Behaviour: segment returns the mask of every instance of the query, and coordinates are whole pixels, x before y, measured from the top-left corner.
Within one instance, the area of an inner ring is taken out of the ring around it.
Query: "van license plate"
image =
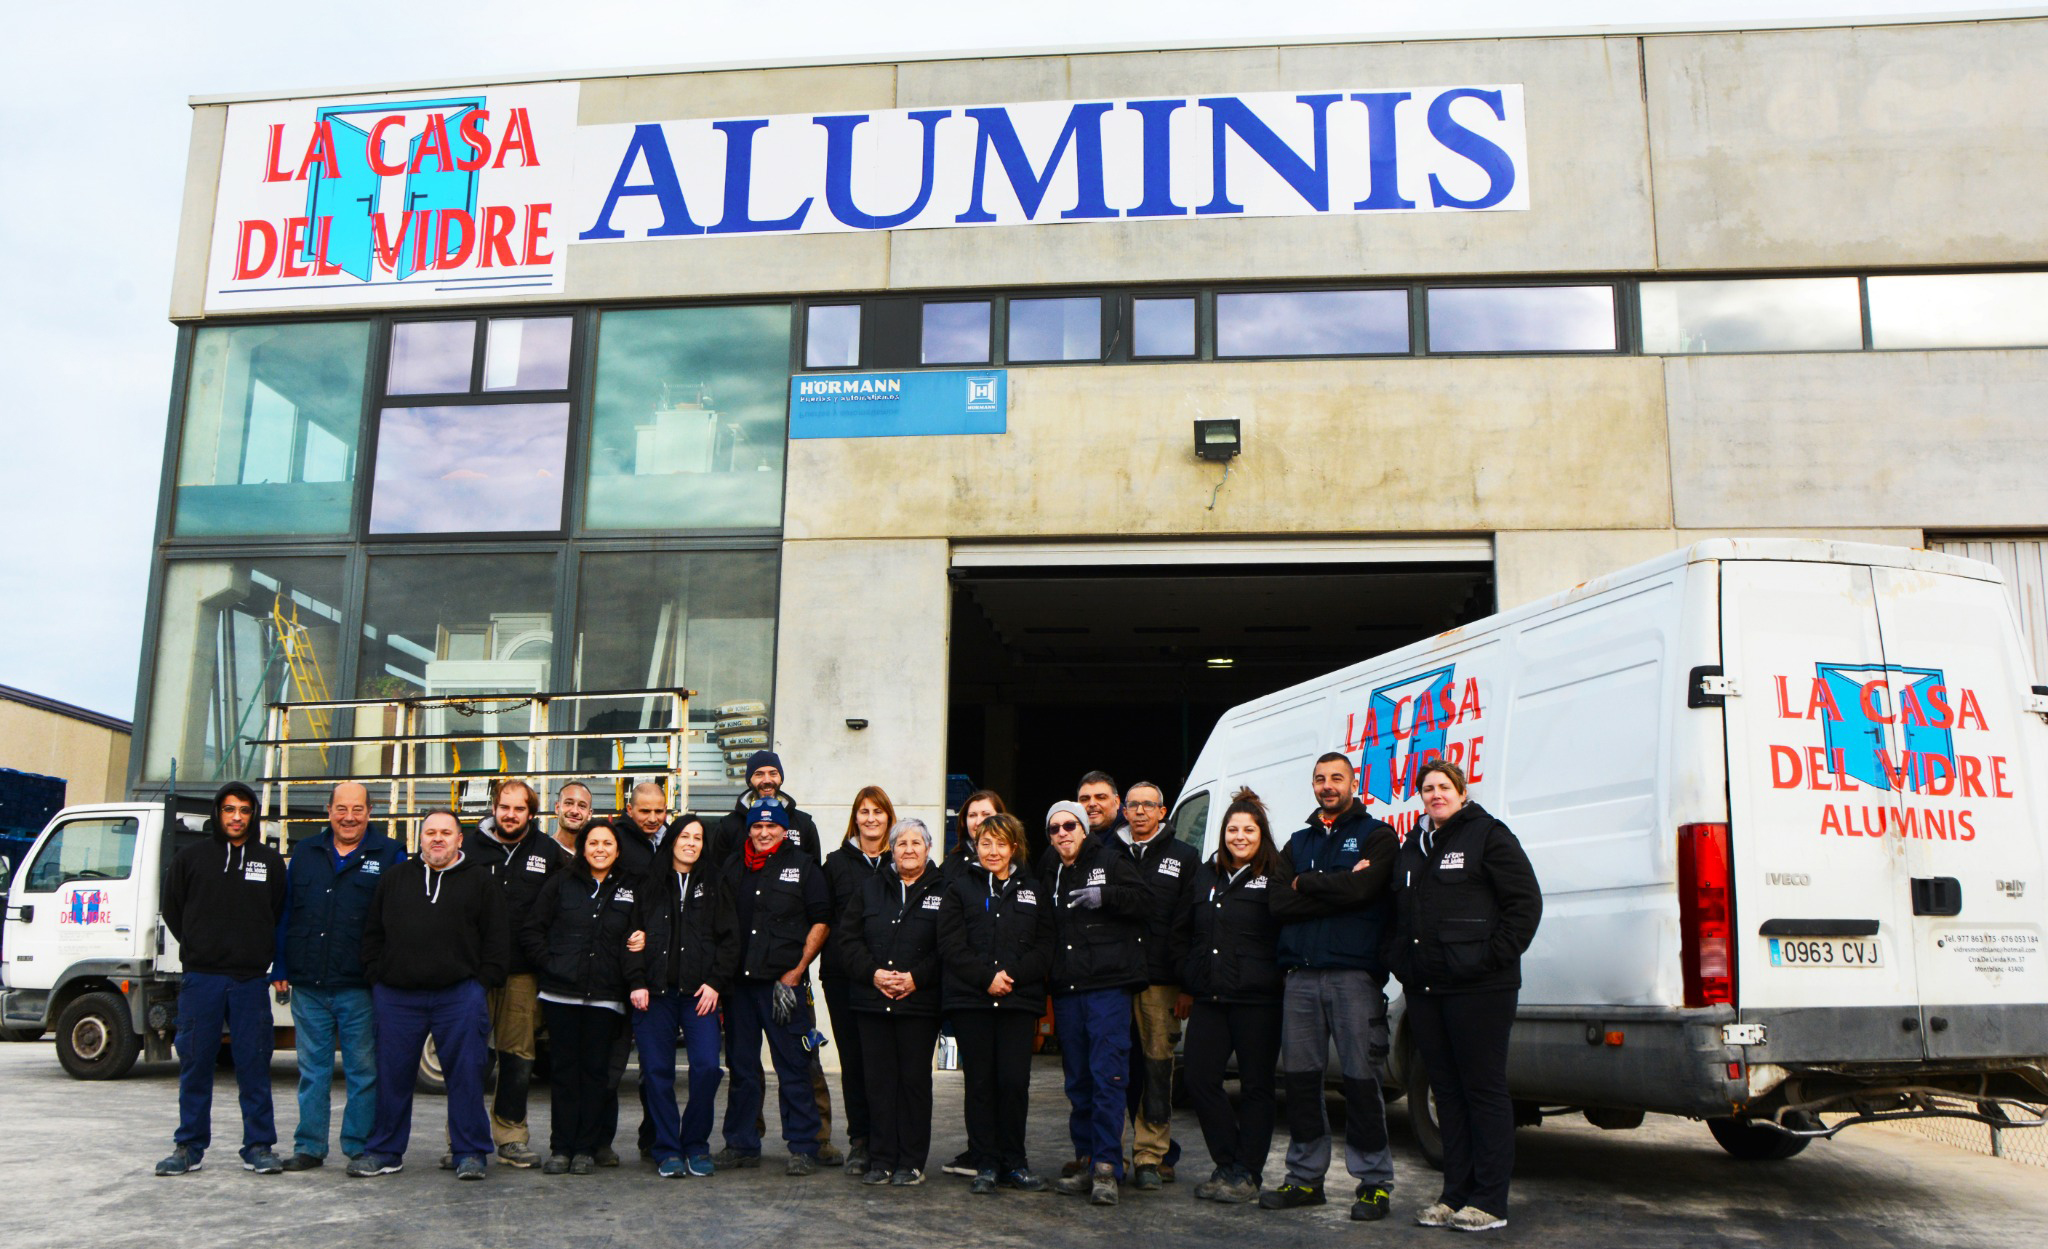
[[[1881,945],[1876,939],[1832,938],[1770,938],[1769,943],[1770,958],[1772,966],[1841,969],[1876,968],[1882,966]]]

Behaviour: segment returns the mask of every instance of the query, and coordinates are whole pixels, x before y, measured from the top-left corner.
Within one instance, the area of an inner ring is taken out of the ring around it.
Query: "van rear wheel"
[[[1709,1128],[1717,1142],[1732,1157],[1746,1161],[1778,1161],[1791,1158],[1805,1149],[1812,1138],[1794,1136],[1758,1125],[1749,1120],[1733,1118],[1714,1118],[1707,1121]]]
[[[55,1029],[57,1053],[62,1067],[74,1078],[94,1080],[118,1079],[129,1073],[140,1055],[140,1038],[131,1029],[126,1002],[116,992],[100,991],[81,995],[62,1010]]]

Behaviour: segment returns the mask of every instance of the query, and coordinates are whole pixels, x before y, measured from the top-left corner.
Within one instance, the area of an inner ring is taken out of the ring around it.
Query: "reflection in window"
[[[179,781],[208,782],[259,775],[263,751],[249,742],[265,735],[265,704],[274,701],[308,702],[348,696],[330,683],[338,681],[343,559],[338,557],[235,560],[177,560],[167,566],[161,595],[142,776],[150,781],[168,779],[174,760]],[[312,713],[295,713],[289,732],[292,737],[331,736],[331,723]],[[292,750],[289,765],[294,776],[323,772],[328,761],[319,750]]]
[[[925,364],[965,363],[970,364],[988,363],[990,356],[990,303],[986,301],[925,303],[922,311],[921,362]]]
[[[378,534],[560,530],[569,409],[566,403],[477,405],[386,409],[381,415],[369,531]]]
[[[1408,298],[1404,290],[1266,292],[1218,295],[1216,303],[1217,353],[1219,357],[1375,354],[1407,352],[1409,343]]]
[[[852,368],[859,364],[861,309],[859,305],[810,306],[806,316],[805,364],[809,368]]]
[[[1190,357],[1196,354],[1196,300],[1192,297],[1140,298],[1133,300],[1133,337],[1132,354],[1136,357]]]
[[[574,319],[563,316],[540,318],[494,318],[488,324],[483,386],[484,391],[523,390],[562,390],[568,385]]]
[[[392,326],[386,391],[389,395],[463,393],[470,392],[477,322],[470,320],[402,322]]]
[[[1861,317],[1856,278],[1830,278],[1644,282],[1639,286],[1643,348],[1646,353],[1697,353],[1858,350],[1862,344]]]
[[[1613,351],[1617,345],[1612,286],[1563,287],[1441,288],[1428,290],[1429,352]]]
[[[173,532],[180,536],[259,534],[324,534],[348,532],[370,333],[368,322],[202,328],[194,337],[179,451]]]
[[[23,883],[25,893],[50,893],[67,883],[126,879],[131,875],[139,824],[133,817],[73,819],[60,825],[40,847]],[[74,896],[70,903],[76,912],[68,920],[81,925],[108,922],[108,916],[94,914],[101,904],[95,898]]]
[[[2048,345],[2048,273],[2000,273],[1871,277],[1867,281],[1873,347],[1883,349],[1999,347]]]
[[[688,745],[693,791],[737,791],[745,786],[726,769],[740,766],[761,740],[745,734],[764,733],[772,699],[778,560],[772,551],[703,553],[649,552],[586,554],[580,562],[579,614],[573,663],[579,690],[686,688],[698,691],[691,704],[692,727],[707,731]],[[581,704],[584,730],[614,732],[667,727],[667,703],[660,700],[624,699]],[[610,741],[578,747],[579,770],[612,772]],[[650,740],[636,759],[627,744],[628,766],[659,767],[664,745]],[[719,717],[719,706],[744,708]]]
[[[1098,297],[1009,300],[1008,307],[1008,360],[1015,362],[1068,361],[1096,361],[1102,357],[1102,299]]]
[[[792,322],[789,305],[612,311],[601,319],[585,522],[591,529],[704,529],[772,527],[780,523]]]

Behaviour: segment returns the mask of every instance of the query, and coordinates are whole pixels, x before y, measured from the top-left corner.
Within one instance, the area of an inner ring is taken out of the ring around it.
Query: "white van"
[[[2005,1125],[2039,1122],[2028,1106],[2048,1102],[2048,954],[2042,950],[2048,817],[2048,688],[2034,686],[1999,573],[1988,564],[1902,548],[1784,540],[1712,540],[1232,709],[1211,733],[1171,818],[1176,835],[1212,853],[1231,792],[1248,784],[1268,802],[1282,841],[1307,817],[1313,759],[1339,749],[1356,761],[1371,811],[1405,833],[1419,815],[1411,784],[1417,762],[1440,753],[1467,768],[1474,797],[1519,835],[1544,887],[1545,915],[1526,959],[1509,1069],[1520,1122],[1574,1108],[1602,1127],[1635,1127],[1649,1111],[1703,1118],[1732,1155],[1778,1159],[1854,1123],[1949,1114]],[[1416,1051],[1397,1023],[1389,1075],[1409,1089],[1422,1083]],[[1433,1155],[1434,1120],[1425,1096],[1410,1117]]]

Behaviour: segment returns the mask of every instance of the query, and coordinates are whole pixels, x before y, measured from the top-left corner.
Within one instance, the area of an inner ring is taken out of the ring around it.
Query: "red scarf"
[[[746,868],[750,871],[758,871],[762,869],[777,850],[779,850],[783,839],[778,839],[775,846],[764,852],[758,852],[749,837],[743,845],[743,855]]]

